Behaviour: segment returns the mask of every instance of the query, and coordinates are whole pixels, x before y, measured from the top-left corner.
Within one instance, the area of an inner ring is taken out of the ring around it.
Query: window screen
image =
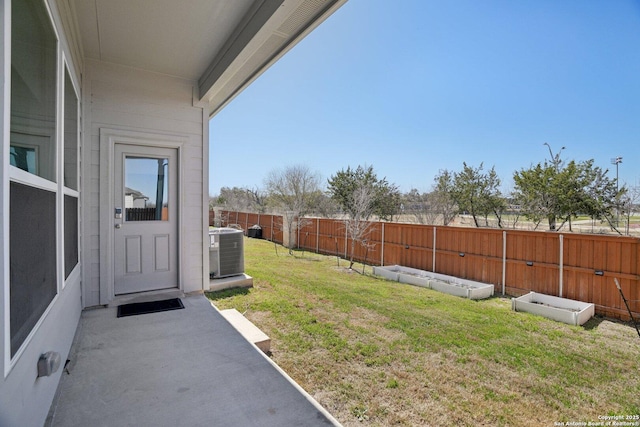
[[[64,186],[78,191],[78,100],[68,71],[65,66],[64,95]]]
[[[15,354],[57,293],[56,272],[56,193],[13,182],[10,185],[10,316],[11,356]]]
[[[78,200],[75,196],[64,195],[64,245],[65,251],[64,255],[65,263],[65,280],[78,263]]]

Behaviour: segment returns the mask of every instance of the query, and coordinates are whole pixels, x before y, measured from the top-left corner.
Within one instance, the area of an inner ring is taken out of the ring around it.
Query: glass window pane
[[[127,156],[125,162],[125,190],[124,188],[126,221],[168,221],[168,158],[154,158],[132,157]]]
[[[66,279],[78,263],[78,200],[75,196],[64,195],[64,242],[65,278]]]
[[[56,265],[56,193],[13,182],[10,185],[10,309],[11,355],[15,354],[49,305],[57,292]]]
[[[56,170],[55,166],[56,152],[56,86],[57,40],[43,2],[39,0],[13,0],[12,5],[11,90],[11,145],[12,149],[11,164],[17,167],[40,176],[55,182]]]
[[[78,100],[68,71],[65,66],[64,100],[64,186],[78,191]]]
[[[16,144],[10,146],[10,164],[33,174],[37,174],[36,165],[36,147],[30,147],[20,146]]]

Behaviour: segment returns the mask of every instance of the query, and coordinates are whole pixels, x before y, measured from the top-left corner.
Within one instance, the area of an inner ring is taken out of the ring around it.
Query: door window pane
[[[78,100],[68,71],[65,66],[64,98],[64,186],[78,191]]]
[[[125,160],[125,177],[124,202],[126,217],[126,221],[168,221],[168,158],[160,158],[131,157],[127,156]]]
[[[13,0],[12,5],[11,89],[11,164],[26,171],[55,182],[56,170],[55,166],[56,156],[56,89],[57,39],[42,0]]]

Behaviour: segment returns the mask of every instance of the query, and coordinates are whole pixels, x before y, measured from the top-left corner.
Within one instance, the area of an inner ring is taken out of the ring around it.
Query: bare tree
[[[295,237],[298,231],[306,226],[308,222],[303,217],[312,210],[320,193],[320,178],[318,174],[311,171],[307,166],[300,165],[288,166],[282,170],[274,170],[270,172],[265,180],[265,187],[271,204],[279,211],[284,214],[282,229],[289,237],[287,244],[290,255],[295,242]]]
[[[620,213],[623,216],[625,225],[625,234],[628,235],[630,234],[630,226],[631,218],[635,212],[637,212],[639,207],[640,201],[640,187],[636,186],[628,188],[626,192],[620,197],[619,205]]]
[[[234,211],[265,213],[265,197],[262,191],[256,187],[252,189],[241,187],[222,187],[219,195],[210,199],[210,210],[214,207],[221,207],[227,210]]]
[[[353,268],[356,244],[359,244],[368,250],[374,248],[368,241],[369,234],[371,233],[373,224],[368,221],[375,210],[375,191],[371,186],[365,185],[359,185],[352,193],[350,203],[351,208],[348,219],[345,220],[345,224],[347,235],[351,240],[350,255],[350,262],[349,269]]]
[[[420,193],[417,189],[413,188],[407,193],[403,195],[401,208],[404,215],[408,215],[413,218],[414,222],[420,224],[435,224],[439,215],[433,208],[433,197],[432,193]]]

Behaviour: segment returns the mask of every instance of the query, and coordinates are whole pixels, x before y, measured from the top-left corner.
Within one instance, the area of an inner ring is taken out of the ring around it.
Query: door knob
[[[122,225],[123,224],[115,224],[115,228],[118,229],[120,229]]]

